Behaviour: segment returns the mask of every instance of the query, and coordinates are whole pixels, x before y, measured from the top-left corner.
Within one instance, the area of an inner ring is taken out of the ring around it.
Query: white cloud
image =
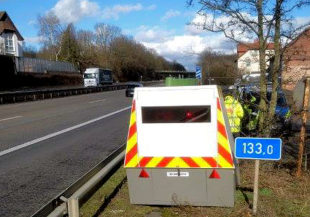
[[[91,16],[95,16],[99,14],[100,8],[98,4],[89,0],[59,0],[56,4],[51,10],[59,18],[61,22],[65,23],[76,22],[83,18],[84,17]]]
[[[180,11],[174,10],[170,10],[168,11],[167,11],[161,19],[163,21],[167,20],[171,18],[176,17],[180,15],[181,15]]]
[[[295,26],[300,26],[309,25],[310,23],[310,18],[309,16],[307,17],[297,17],[290,22],[294,23]]]
[[[90,0],[58,0],[54,7],[50,10],[59,18],[62,23],[69,23],[73,22],[74,23],[86,17],[90,17],[99,16],[106,19],[118,19],[121,14],[127,14],[134,11],[149,10],[154,10],[157,6],[154,4],[144,7],[141,3],[133,4],[118,4],[111,7],[100,8],[97,2]]]
[[[223,34],[215,34],[193,35],[187,33],[183,34],[175,35],[173,31],[169,31],[161,29],[158,27],[150,27],[142,26],[139,31],[135,34],[135,40],[142,43],[147,47],[155,50],[159,54],[163,56],[167,59],[171,61],[176,60],[184,65],[188,70],[193,70],[197,62],[197,58],[200,52],[207,48],[210,48],[214,50],[223,52],[230,53],[234,52],[234,45],[225,38]]]
[[[147,42],[163,42],[167,40],[173,36],[174,32],[175,31],[169,30],[171,31],[164,30],[157,26],[151,27],[144,26],[140,26],[137,30],[137,32],[134,37],[136,41]]]
[[[139,2],[138,4],[132,5],[116,5],[112,7],[107,7],[103,10],[102,14],[103,18],[110,19],[110,18],[117,19],[118,19],[120,14],[124,14],[129,13],[133,11],[139,11],[143,9],[143,7]]]

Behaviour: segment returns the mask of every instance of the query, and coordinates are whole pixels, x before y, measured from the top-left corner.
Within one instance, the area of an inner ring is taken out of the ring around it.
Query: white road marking
[[[56,132],[52,133],[36,139],[30,141],[16,146],[6,150],[0,152],[0,157],[7,154],[21,149],[32,145],[39,142],[52,138],[65,133],[76,129],[95,122],[114,115],[118,113],[122,112],[131,108],[131,106],[129,106],[105,115],[99,117],[73,126]]]
[[[107,99],[102,99],[100,100],[91,101],[88,103],[93,103],[102,102],[106,100]]]
[[[0,123],[2,121],[5,121],[15,119],[23,117],[21,116],[16,116],[7,118],[3,119],[0,119]]]

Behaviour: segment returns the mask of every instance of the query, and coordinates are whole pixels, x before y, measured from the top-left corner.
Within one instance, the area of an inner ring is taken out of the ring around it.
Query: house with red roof
[[[282,78],[282,89],[293,90],[300,79],[301,80],[304,76],[310,76],[310,27],[308,27],[286,46],[283,56],[283,67],[281,76]]]
[[[257,40],[252,43],[239,43],[237,46],[237,50],[238,58],[237,63],[238,71],[243,75],[247,75],[258,74],[260,73],[259,56],[259,41]],[[270,63],[270,60],[274,54],[274,43],[269,43],[267,44],[266,55],[266,67],[267,69]]]
[[[16,27],[8,15],[5,11],[0,11],[0,54],[5,55],[10,55],[14,56],[19,57],[23,55],[23,43],[24,39],[21,35]]]

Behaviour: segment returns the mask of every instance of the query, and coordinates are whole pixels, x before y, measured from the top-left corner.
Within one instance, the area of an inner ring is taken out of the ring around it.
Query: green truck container
[[[193,86],[198,85],[198,80],[194,78],[179,78],[167,77],[165,80],[165,86]]]

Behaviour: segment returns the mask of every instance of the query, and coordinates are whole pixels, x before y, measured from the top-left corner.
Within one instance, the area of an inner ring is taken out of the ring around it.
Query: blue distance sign
[[[282,140],[279,138],[257,138],[243,137],[239,137],[235,139],[235,157],[241,159],[248,159],[269,160],[281,160]]]
[[[200,66],[196,66],[196,77],[197,79],[201,79],[202,76],[201,71],[201,67]]]

